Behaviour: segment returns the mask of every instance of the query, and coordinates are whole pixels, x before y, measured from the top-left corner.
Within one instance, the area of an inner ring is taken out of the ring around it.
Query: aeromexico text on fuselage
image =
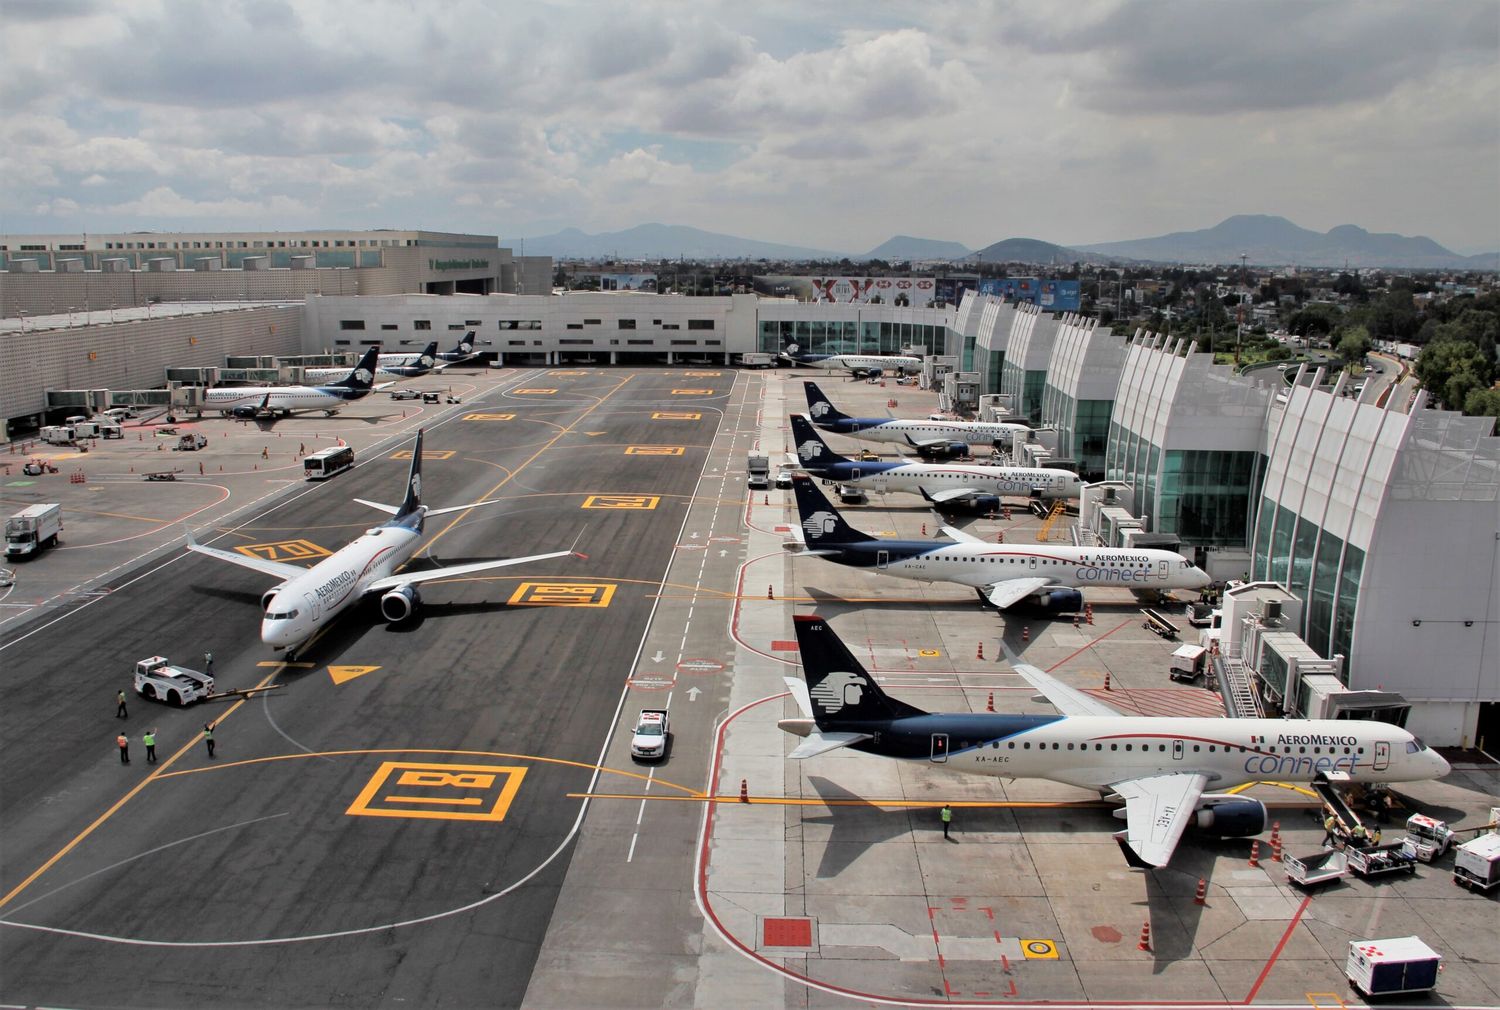
[[[1130,551],[1109,549],[1054,547],[1042,551],[1016,546],[873,539],[827,546],[808,536],[808,546],[823,551],[837,549],[837,562],[854,567],[880,568],[891,574],[985,586],[1010,578],[1044,577],[1066,586],[1110,585],[1145,587],[1159,586],[1164,581],[1175,581],[1179,569],[1190,567],[1190,562],[1179,555],[1163,550]],[[950,570],[948,565],[979,565],[967,572]]]
[[[818,466],[804,463],[804,469],[822,478],[882,492],[888,490],[916,493],[921,489],[931,492],[956,488],[1016,496],[1029,496],[1035,489],[1044,497],[1076,498],[1081,481],[1076,474],[1066,470],[923,464],[919,463],[846,461]]]
[[[894,373],[916,373],[922,370],[922,359],[909,356],[888,355],[834,354],[812,354],[800,353],[795,345],[788,345],[782,354],[796,364],[828,370],[843,370],[855,373],[877,374]]]
[[[1347,721],[1299,721],[1204,718],[1031,716],[982,713],[931,713],[890,720],[840,721],[838,732],[869,733],[873,738],[850,745],[855,750],[895,758],[932,762],[935,752],[947,765],[971,765],[974,772],[1065,781],[1083,787],[1102,787],[1121,779],[1178,771],[1185,766],[1211,773],[1210,784],[1215,790],[1262,779],[1308,780],[1343,772],[1354,780],[1390,781],[1413,744],[1384,733],[1392,728],[1376,723],[1352,731]],[[1077,774],[1068,774],[1069,751],[1079,756]],[[934,736],[944,736],[943,747],[935,751]]]

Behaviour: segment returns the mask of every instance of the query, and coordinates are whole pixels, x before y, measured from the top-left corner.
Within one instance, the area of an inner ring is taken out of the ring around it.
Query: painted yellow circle
[[[1042,939],[1022,939],[1021,946],[1025,957],[1029,959],[1058,959],[1057,947],[1053,941]]]
[[[940,650],[928,649],[919,650],[919,656],[926,658],[939,657],[941,654]]]

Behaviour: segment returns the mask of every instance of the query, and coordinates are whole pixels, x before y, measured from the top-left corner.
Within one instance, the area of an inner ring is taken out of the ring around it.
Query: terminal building
[[[226,355],[352,354],[372,344],[407,347],[475,331],[478,352],[489,361],[527,368],[565,363],[730,365],[747,352],[776,352],[789,342],[815,353],[909,351],[945,356],[983,393],[1012,393],[1028,414],[1057,432],[1060,453],[1117,487],[1143,533],[1177,538],[1184,552],[1223,580],[1286,587],[1238,594],[1277,606],[1275,631],[1249,636],[1257,642],[1300,635],[1295,653],[1301,666],[1352,690],[1398,692],[1409,706],[1407,726],[1436,745],[1500,744],[1500,443],[1489,420],[1429,409],[1422,397],[1344,397],[1345,378],[1326,385],[1308,367],[1286,379],[1276,370],[1243,374],[1183,340],[1151,333],[1115,335],[1091,320],[968,291],[958,306],[920,308],[887,304],[818,304],[746,294],[700,297],[626,291],[559,295],[503,292],[360,294],[325,291],[254,306],[110,322],[91,309],[86,325],[66,327],[61,316],[2,323],[0,403],[7,418],[39,422],[50,390],[162,387],[167,367],[224,365]],[[384,267],[315,267],[320,270],[396,269],[390,256],[424,257],[423,247],[344,247],[344,253],[380,252]],[[408,263],[408,287],[438,282],[443,271]],[[1285,675],[1261,679],[1270,694],[1291,689]],[[484,287],[506,282],[504,270],[484,274]]]

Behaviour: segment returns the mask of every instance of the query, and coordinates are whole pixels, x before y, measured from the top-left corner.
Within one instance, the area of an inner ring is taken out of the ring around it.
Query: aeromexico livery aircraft
[[[902,374],[915,374],[922,371],[922,358],[899,355],[838,354],[820,354],[800,353],[799,344],[787,343],[780,355],[790,363],[831,371],[845,371],[857,377],[875,378],[887,373]]]
[[[814,425],[822,430],[851,437],[861,441],[907,445],[921,452],[960,452],[972,445],[990,446],[1030,431],[1028,425],[1012,422],[982,422],[850,417],[834,407],[815,382],[805,379],[804,384],[810,417]]]
[[[803,469],[825,479],[881,493],[893,491],[923,494],[937,505],[981,495],[1004,495],[1050,499],[1079,497],[1082,482],[1076,473],[1062,469],[1004,467],[975,464],[953,464],[852,461],[831,451],[809,421],[803,415],[791,415],[791,423],[795,447]]]
[[[422,352],[384,353],[378,355],[376,374],[407,378],[419,377],[433,371],[441,371],[447,364],[437,364],[437,342],[432,340]],[[310,382],[321,382],[347,373],[343,368],[310,368],[304,370],[304,378]]]
[[[253,386],[212,388],[206,391],[203,405],[205,409],[220,411],[223,415],[252,419],[264,416],[289,416],[296,411],[323,410],[331,417],[349,401],[364,398],[374,389],[373,376],[379,351],[378,346],[369,348],[353,370],[340,370],[347,377],[342,380],[319,385]]]
[[[397,507],[360,499],[353,500],[393,516],[389,521],[372,528],[310,569],[197,544],[190,536],[188,545],[191,550],[275,577],[280,583],[262,595],[261,639],[276,650],[287,650],[288,659],[335,617],[368,594],[381,594],[380,611],[387,622],[398,623],[413,616],[421,604],[417,584],[515,565],[572,555],[571,550],[521,557],[470,563],[414,572],[397,572],[421,547],[425,518],[497,503],[493,500],[433,509],[421,504],[421,470],[423,431],[417,431],[404,501]]]
[[[804,680],[785,678],[803,717],[781,720],[779,728],[803,740],[788,756],[800,760],[844,747],[878,756],[945,765],[957,771],[1011,778],[1040,778],[1100,792],[1105,797],[1124,801],[1125,830],[1114,835],[1132,867],[1165,867],[1188,824],[1219,837],[1246,837],[1263,831],[1267,812],[1260,801],[1221,791],[1263,779],[1284,782],[1407,782],[1443,777],[1450,769],[1447,761],[1403,728],[1367,720],[1291,720],[1139,717],[1124,714],[1030,665],[1016,664],[1014,669],[1060,711],[1061,715],[1024,715],[993,713],[929,713],[887,696],[820,616],[794,616]]]
[[[1068,546],[1044,544],[1030,546],[987,543],[949,526],[942,531],[957,542],[881,539],[853,529],[810,479],[798,478],[792,483],[800,521],[800,537],[784,544],[786,551],[822,557],[837,564],[870,570],[878,574],[926,582],[950,582],[974,588],[983,601],[1003,610],[1024,602],[1048,613],[1074,613],[1082,608],[1081,587],[1127,588],[1136,591],[1203,588],[1212,578],[1183,557],[1166,550]]]
[[[475,331],[471,330],[462,337],[454,350],[437,353],[437,358],[446,363],[443,367],[456,363],[463,362],[475,357],[473,349],[475,345]]]

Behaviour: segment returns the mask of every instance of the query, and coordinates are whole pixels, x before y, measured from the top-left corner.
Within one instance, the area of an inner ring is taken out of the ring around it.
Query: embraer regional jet
[[[876,462],[852,461],[833,452],[803,415],[790,415],[795,449],[804,470],[825,479],[881,493],[892,491],[922,494],[935,504],[940,505],[985,494],[1051,499],[1079,497],[1082,481],[1073,471],[1053,468],[1005,467],[976,464],[940,464],[924,462]]]
[[[788,756],[800,760],[844,747],[879,756],[945,765],[957,771],[1010,778],[1040,778],[1088,789],[1124,801],[1125,830],[1115,835],[1130,865],[1140,868],[1165,867],[1188,824],[1216,837],[1245,837],[1262,832],[1268,817],[1261,801],[1221,791],[1263,779],[1284,782],[1405,782],[1443,777],[1450,770],[1448,762],[1404,729],[1376,721],[1130,717],[1031,666],[1016,663],[1015,670],[1063,714],[1027,715],[992,713],[929,713],[887,696],[819,615],[794,616],[804,680],[785,678],[803,717],[779,721],[779,729],[804,739]]]
[[[798,344],[788,343],[781,354],[784,359],[794,364],[831,371],[845,371],[857,377],[875,378],[887,373],[902,374],[915,374],[922,370],[922,358],[899,355],[838,354],[818,354],[800,353]]]
[[[811,420],[817,428],[863,441],[906,445],[923,454],[961,455],[972,445],[990,446],[1030,432],[1028,425],[1013,422],[979,422],[929,419],[925,420],[848,416],[832,405],[828,397],[813,381],[803,380]]]
[[[368,594],[381,594],[380,611],[387,622],[396,623],[412,617],[421,605],[417,584],[530,562],[573,555],[571,550],[521,557],[461,564],[432,570],[396,572],[422,546],[424,518],[497,503],[493,500],[433,509],[421,504],[421,468],[423,432],[418,430],[404,500],[399,507],[358,499],[353,500],[393,516],[389,521],[372,528],[310,569],[201,545],[189,538],[190,550],[275,577],[281,583],[263,594],[262,641],[277,651],[286,650],[288,659],[336,616]]]
[[[1203,588],[1211,582],[1210,576],[1182,556],[1166,550],[1040,544],[1031,546],[988,543],[956,529],[944,526],[943,532],[957,542],[881,539],[853,529],[810,479],[801,476],[792,482],[800,522],[799,535],[783,545],[790,552],[818,556],[837,564],[869,570],[877,574],[928,582],[951,582],[973,588],[983,601],[1002,610],[1023,603],[1052,614],[1075,613],[1082,609],[1081,587],[1126,588],[1137,592]]]
[[[447,363],[437,364],[437,341],[431,341],[422,352],[383,353],[378,355],[375,370],[377,374],[405,378],[419,377],[447,367]],[[304,369],[303,376],[306,381],[316,383],[336,378],[346,373],[346,369],[338,368],[319,367]]]

